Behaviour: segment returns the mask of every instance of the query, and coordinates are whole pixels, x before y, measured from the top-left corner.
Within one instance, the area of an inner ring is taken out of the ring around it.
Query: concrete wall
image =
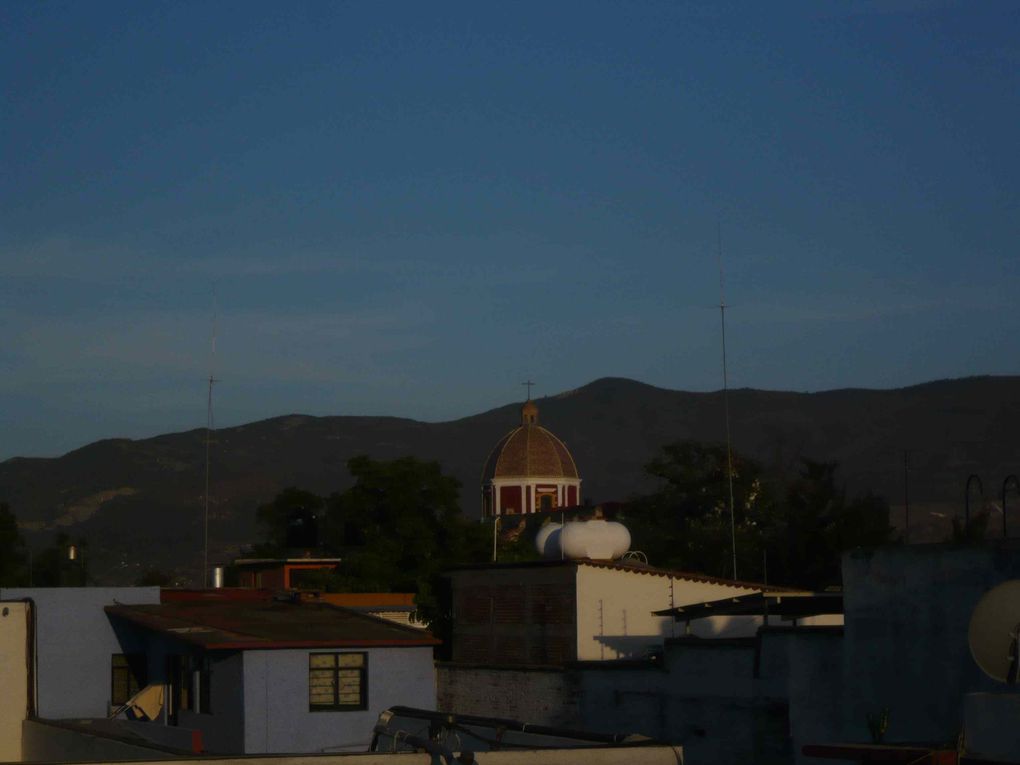
[[[799,763],[821,762],[802,757],[802,746],[807,743],[834,742],[841,740],[841,725],[843,690],[843,631],[840,627],[814,628],[769,628],[761,631],[756,692],[761,697],[787,699],[789,711],[789,732],[794,760]]]
[[[653,611],[753,593],[755,589],[696,581],[637,571],[607,568],[582,564],[577,567],[577,660],[611,660],[644,657],[652,647],[661,647],[665,639],[683,634],[684,625],[674,623],[671,617],[654,616]],[[702,637],[724,637],[753,635],[761,620],[754,617],[713,617],[692,623],[692,634]]]
[[[588,664],[582,671],[582,714],[585,727],[594,729],[613,724],[617,730],[640,733],[661,740],[682,745],[691,762],[731,763],[753,762],[758,763],[789,762],[788,713],[785,701],[758,695],[755,673],[757,642],[753,639],[702,640],[694,638],[667,642],[661,668],[616,669],[611,665]]]
[[[441,663],[436,666],[437,684],[437,709],[458,714],[470,714],[515,719],[539,725],[579,729],[584,726],[580,708],[580,685],[577,673],[558,668],[500,668],[484,666],[457,665]]]
[[[31,616],[29,603],[3,600],[0,604],[0,687],[3,697],[0,706],[0,761],[19,761],[22,755],[21,740],[22,722],[28,717],[30,694],[29,620]]]
[[[103,608],[116,602],[124,604],[159,603],[159,587],[90,588],[0,588],[0,600],[31,598],[36,607],[38,691],[38,716],[44,718],[107,717],[111,693],[111,658],[113,654],[143,650],[141,645],[122,645]]]
[[[696,581],[654,573],[569,562],[553,565],[525,565],[456,571],[450,575],[454,598],[453,661],[466,664],[517,665],[561,665],[570,661],[640,659],[654,649],[660,649],[665,639],[682,634],[685,626],[675,624],[671,617],[655,616],[652,611],[757,592],[752,588]],[[752,635],[762,619],[755,617],[717,617],[700,620],[692,625],[693,634],[704,637]]]
[[[185,727],[202,731],[204,751],[216,754],[238,754],[245,751],[244,726],[244,657],[240,652],[219,656],[214,653],[209,656],[211,660],[210,683],[210,710],[199,713],[183,711],[178,714],[179,724]]]
[[[244,750],[246,754],[300,752],[367,751],[378,715],[388,707],[402,705],[432,710],[436,703],[435,675],[431,647],[357,649],[368,653],[368,709],[360,711],[311,712],[308,703],[309,650],[245,651],[243,658],[243,687],[246,716],[244,722]]]
[[[45,721],[26,720],[21,735],[24,747],[23,762],[102,762],[155,760],[171,761],[173,756],[162,750],[128,742],[102,735],[91,735],[79,729],[74,729]]]
[[[644,746],[624,749],[619,747],[546,750],[523,750],[476,753],[476,761],[481,765],[618,765],[622,762],[632,765],[683,765],[683,753],[680,749],[666,746]],[[203,758],[200,762],[204,765],[430,765],[433,761],[431,755],[420,753],[371,753],[304,756],[279,756],[231,758]],[[180,765],[182,760],[164,759],[154,761]],[[110,761],[117,758],[104,758]],[[130,760],[123,765],[130,765]]]
[[[480,569],[452,572],[451,577],[454,598],[453,661],[465,663],[510,664],[559,664],[576,659],[575,604],[576,566],[568,565]]]
[[[954,741],[962,728],[962,704],[966,692],[1003,691],[1003,686],[986,677],[972,660],[966,638],[972,610],[985,592],[1001,582],[1020,577],[1020,551],[1009,546],[955,547],[944,545],[914,545],[855,552],[844,556],[843,569],[845,615],[843,739],[869,741],[865,716],[886,707],[891,712],[886,741]]]
[[[437,668],[440,710],[509,717],[532,723],[598,732],[637,733],[682,746],[693,762],[732,763],[789,763],[801,758],[796,754],[803,743],[832,740],[838,730],[842,635],[839,628],[769,628],[754,638],[726,639],[679,638],[665,642],[663,659],[660,663],[618,661],[588,662],[561,668],[485,667],[442,663]]]

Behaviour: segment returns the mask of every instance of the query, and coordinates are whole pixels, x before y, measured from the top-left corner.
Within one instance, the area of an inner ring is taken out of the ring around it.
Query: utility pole
[[[904,497],[905,515],[904,542],[909,542],[910,517],[909,510],[909,460],[910,452],[904,449],[903,456],[904,478]]]
[[[730,418],[728,398],[728,380],[726,342],[726,335],[724,287],[721,233],[721,222],[717,226],[717,233],[720,297],[719,307],[720,311],[722,342],[722,357],[723,391],[727,461],[727,471],[731,533],[732,562],[733,578],[737,580],[737,558],[735,528],[735,517],[731,439],[730,426]]]
[[[216,292],[214,286],[213,295],[213,315],[211,333],[211,344],[210,373],[207,381],[208,385],[207,394],[207,421],[205,445],[205,480],[204,503],[203,532],[203,566],[202,577],[203,587],[208,588],[209,584],[209,516],[210,494],[211,452],[212,433],[214,428],[213,403],[213,386],[218,381],[213,374],[216,351],[217,317]]]

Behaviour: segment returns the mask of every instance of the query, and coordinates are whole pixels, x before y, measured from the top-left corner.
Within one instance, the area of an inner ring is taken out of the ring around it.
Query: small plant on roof
[[[889,708],[883,707],[881,711],[877,713],[868,713],[866,717],[869,731],[873,743],[877,744],[882,743],[889,724]]]

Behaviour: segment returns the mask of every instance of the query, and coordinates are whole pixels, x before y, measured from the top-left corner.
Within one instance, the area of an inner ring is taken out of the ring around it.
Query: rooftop
[[[686,621],[713,616],[756,615],[771,615],[788,618],[795,618],[843,613],[843,597],[841,592],[823,592],[792,591],[780,593],[755,593],[700,603],[686,605],[652,612],[661,616],[673,616],[676,621]]]
[[[519,562],[479,564],[453,567],[448,572],[496,569],[512,569],[569,566],[585,566],[655,576],[669,577],[680,580],[707,583],[759,591],[785,593],[794,591],[789,588],[753,582],[716,577],[698,573],[658,568],[642,563],[585,559],[565,559],[561,560],[542,560]]]
[[[324,603],[275,599],[258,601],[240,600],[188,601],[166,602],[159,605],[118,605],[105,607],[108,614],[153,632],[161,633],[208,650],[225,650],[436,645],[441,642],[428,633],[348,609]]]

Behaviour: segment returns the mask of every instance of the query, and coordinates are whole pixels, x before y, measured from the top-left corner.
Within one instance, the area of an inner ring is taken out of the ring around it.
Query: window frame
[[[344,651],[342,652],[313,652],[308,654],[308,673],[309,687],[308,696],[309,712],[367,711],[369,700],[368,677],[368,651]],[[323,672],[328,671],[332,673],[333,691],[333,704],[313,703],[311,682],[314,672]],[[340,702],[341,671],[357,670],[359,674],[359,702],[355,704]],[[361,667],[342,666],[340,656],[361,656]],[[312,667],[313,658],[323,656],[332,657],[332,667]]]
[[[120,707],[147,686],[147,671],[145,654],[137,653],[117,653],[111,654],[110,675],[110,703],[112,707]],[[126,698],[117,701],[117,676],[125,673],[125,686],[127,693]],[[124,664],[118,664],[118,659],[122,660]]]

